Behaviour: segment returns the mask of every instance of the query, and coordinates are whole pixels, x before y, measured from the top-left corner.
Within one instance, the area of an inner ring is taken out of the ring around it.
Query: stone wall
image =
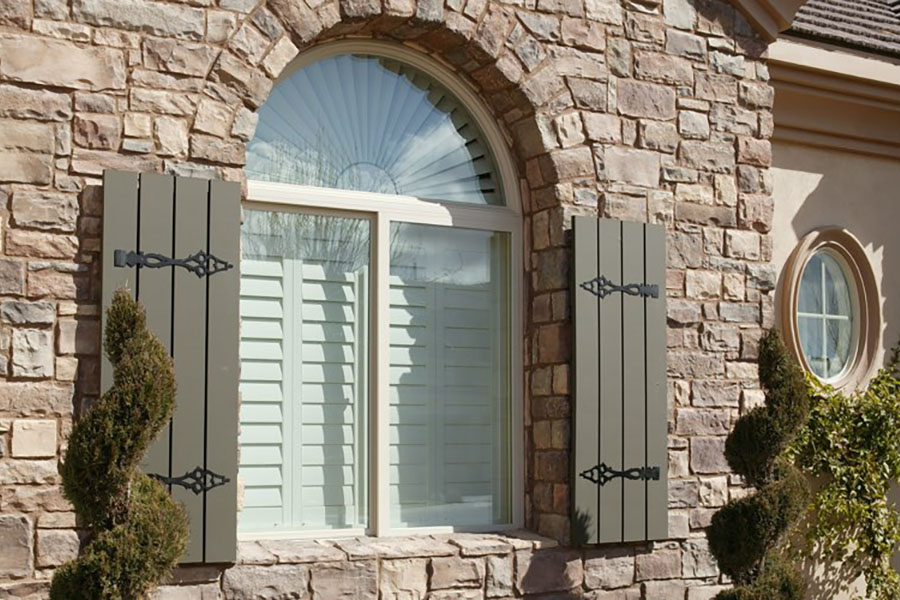
[[[552,540],[524,532],[514,532],[504,535],[465,534],[409,538],[354,539],[323,542],[274,541],[241,543],[239,550],[241,563],[222,572],[216,569],[183,569],[175,574],[176,584],[161,588],[156,598],[205,600],[222,597],[243,600],[262,598],[322,598],[466,600],[525,598],[590,598],[596,600],[682,599],[709,600],[725,586],[715,584],[716,567],[706,549],[694,543],[669,543],[653,550],[642,546],[631,551],[621,549],[579,550],[561,548]]]
[[[0,597],[40,597],[53,568],[76,554],[79,541],[73,513],[60,494],[57,468],[74,413],[98,393],[99,327],[100,174],[107,167],[243,180],[244,149],[275,78],[300,50],[328,39],[351,36],[392,39],[443,60],[479,92],[502,125],[522,176],[526,266],[525,525],[564,544],[568,542],[569,512],[569,216],[577,213],[665,223],[668,227],[671,543],[599,551],[585,560],[579,552],[545,550],[548,565],[571,564],[573,590],[602,588],[588,573],[601,572],[631,591],[643,580],[646,598],[704,597],[695,584],[719,582],[707,559],[702,530],[717,506],[745,491],[729,473],[722,454],[726,432],[739,413],[759,402],[754,360],[761,329],[773,325],[770,150],[772,94],[760,39],[726,0],[227,0],[0,0],[0,374]],[[460,557],[479,584],[466,593],[430,592],[433,597],[479,597],[488,590],[491,559]],[[431,585],[446,571],[443,557],[414,556],[402,577],[427,574]],[[401,565],[340,559],[334,562],[367,582],[376,565],[383,581]],[[333,568],[277,567],[271,573],[293,569],[312,586]],[[172,597],[216,597],[218,587],[180,588]],[[516,550],[514,578],[531,563]],[[594,597],[629,598],[640,592],[630,591]],[[531,590],[512,586],[512,596]]]

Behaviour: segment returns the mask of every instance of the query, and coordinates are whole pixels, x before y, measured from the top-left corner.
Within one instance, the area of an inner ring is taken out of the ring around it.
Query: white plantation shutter
[[[244,531],[341,528],[359,525],[359,512],[365,508],[365,482],[358,465],[365,465],[365,416],[357,413],[365,408],[367,374],[365,341],[368,324],[367,269],[341,269],[339,263],[270,256],[263,258],[245,257],[241,291],[242,342],[241,347],[242,372],[241,449],[240,475],[245,488],[241,527]]]
[[[290,521],[292,487],[291,482],[292,415],[291,390],[292,379],[286,375],[285,368],[291,361],[290,337],[284,334],[293,328],[290,306],[285,297],[285,288],[290,289],[291,266],[278,258],[243,259],[242,266],[240,312],[241,320],[241,363],[240,458],[239,471],[244,487],[244,495],[241,528],[268,528]]]
[[[240,472],[246,495],[240,523],[243,531],[293,531],[350,528],[367,528],[369,388],[370,287],[368,222],[354,218],[247,210],[244,227],[244,274],[241,291],[243,394]],[[484,526],[509,522],[511,502],[510,384],[509,237],[501,233],[404,224],[392,226],[390,270],[384,282],[389,288],[387,419],[386,461],[390,507],[389,527]]]
[[[355,465],[364,464],[364,456],[357,456],[365,447],[363,434],[356,425],[366,420],[358,418],[357,411],[365,409],[365,403],[358,400],[366,397],[364,390],[367,380],[364,345],[367,307],[366,294],[358,292],[368,286],[365,269],[357,273],[336,272],[321,265],[293,261],[302,283],[299,287],[301,297],[294,301],[301,332],[294,332],[294,343],[299,344],[303,367],[300,376],[300,452],[299,511],[301,516],[299,527],[343,527],[356,524],[356,514],[362,492]]]
[[[492,290],[486,285],[462,287],[438,284],[436,291],[437,310],[441,316],[438,322],[443,342],[442,357],[438,364],[444,380],[442,391],[444,408],[443,425],[443,449],[446,465],[444,475],[445,493],[449,501],[462,503],[452,521],[459,523],[494,523],[492,492],[493,471],[497,458],[493,453],[493,443],[498,422],[493,410],[495,396],[492,387],[492,357],[496,352],[494,341],[497,337],[491,319]]]
[[[493,483],[503,457],[493,449],[500,415],[495,412],[495,390],[492,356],[496,356],[497,330],[490,317],[494,294],[489,285],[464,286],[408,281],[393,275],[391,282],[391,356],[390,441],[392,522],[401,526],[452,524],[488,524],[496,521]]]
[[[397,277],[392,277],[390,296],[391,307],[390,388],[390,467],[392,523],[402,523],[412,519],[406,514],[427,510],[428,500],[434,494],[430,473],[432,460],[430,440],[435,436],[430,430],[429,405],[434,393],[433,361],[428,358],[436,352],[435,328],[428,325],[434,316],[429,309],[429,291],[425,285],[405,284]]]

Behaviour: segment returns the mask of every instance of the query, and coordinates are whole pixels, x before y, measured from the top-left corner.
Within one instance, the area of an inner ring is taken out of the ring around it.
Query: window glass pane
[[[393,224],[391,239],[390,300],[390,481],[392,526],[479,525],[509,522],[510,488],[509,240],[508,234],[407,224]]]
[[[800,316],[798,321],[801,346],[804,354],[810,367],[815,374],[821,377],[827,377],[827,369],[822,336],[823,322],[824,318],[816,317]]]
[[[413,196],[425,199],[495,205],[504,204],[493,160],[484,136],[471,115],[444,86],[422,71],[393,59],[367,55],[347,54],[326,58],[292,73],[277,85],[262,108],[255,136],[248,146],[246,171],[250,179]]]
[[[817,254],[810,259],[805,267],[801,278],[798,302],[800,312],[808,313],[821,314],[823,309],[822,304],[822,267],[821,256]]]
[[[241,295],[241,455],[239,474],[244,486],[244,499],[239,528],[244,531],[331,529],[366,526],[366,491],[369,349],[369,273],[370,239],[369,222],[363,219],[280,212],[245,210],[242,231]]]
[[[798,303],[799,308],[798,325],[802,350],[813,373],[822,378],[829,379],[840,375],[852,359],[853,331],[853,305],[851,296],[850,279],[840,261],[828,251],[822,250],[812,256],[805,267],[800,284]]]
[[[825,270],[826,302],[827,312],[831,315],[840,315],[849,317],[852,311],[851,304],[850,293],[846,276],[839,262],[833,257],[827,254],[823,254],[822,259]]]
[[[827,366],[826,377],[835,377],[841,373],[849,360],[852,330],[850,319],[828,319],[826,325],[826,340]]]

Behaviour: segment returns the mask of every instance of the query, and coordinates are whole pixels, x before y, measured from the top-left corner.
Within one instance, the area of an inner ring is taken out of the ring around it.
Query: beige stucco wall
[[[773,145],[773,160],[774,194],[773,261],[779,273],[779,304],[785,262],[802,237],[812,230],[820,227],[839,226],[851,231],[863,245],[880,288],[882,323],[881,342],[872,373],[882,364],[886,350],[900,339],[900,213],[900,160],[780,141],[776,139]],[[833,587],[835,575],[841,572],[837,565],[819,565],[814,568],[813,580],[821,582],[827,575],[830,585],[813,586],[809,597],[816,600],[851,598],[853,588],[860,592],[864,589],[860,580],[851,584],[844,580],[839,591]],[[895,567],[900,567],[900,556],[895,561]],[[900,502],[900,493],[896,493],[894,500]]]
[[[801,238],[813,229],[830,226],[840,226],[852,232],[862,244],[871,263],[880,287],[882,315],[882,337],[875,368],[883,362],[884,352],[900,339],[900,215],[900,160],[790,143],[776,140],[773,147],[774,159],[774,196],[775,206],[773,262],[779,270],[779,295],[783,266]]]

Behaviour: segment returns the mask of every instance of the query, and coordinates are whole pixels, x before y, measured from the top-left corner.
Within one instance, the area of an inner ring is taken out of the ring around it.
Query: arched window
[[[332,43],[302,55],[284,74],[261,110],[256,136],[247,147],[248,201],[244,208],[241,304],[241,479],[245,491],[239,529],[247,535],[276,532],[318,534],[324,531],[381,535],[411,528],[498,528],[521,525],[520,436],[521,353],[519,304],[521,228],[514,173],[493,120],[474,94],[430,60],[385,43]]]

